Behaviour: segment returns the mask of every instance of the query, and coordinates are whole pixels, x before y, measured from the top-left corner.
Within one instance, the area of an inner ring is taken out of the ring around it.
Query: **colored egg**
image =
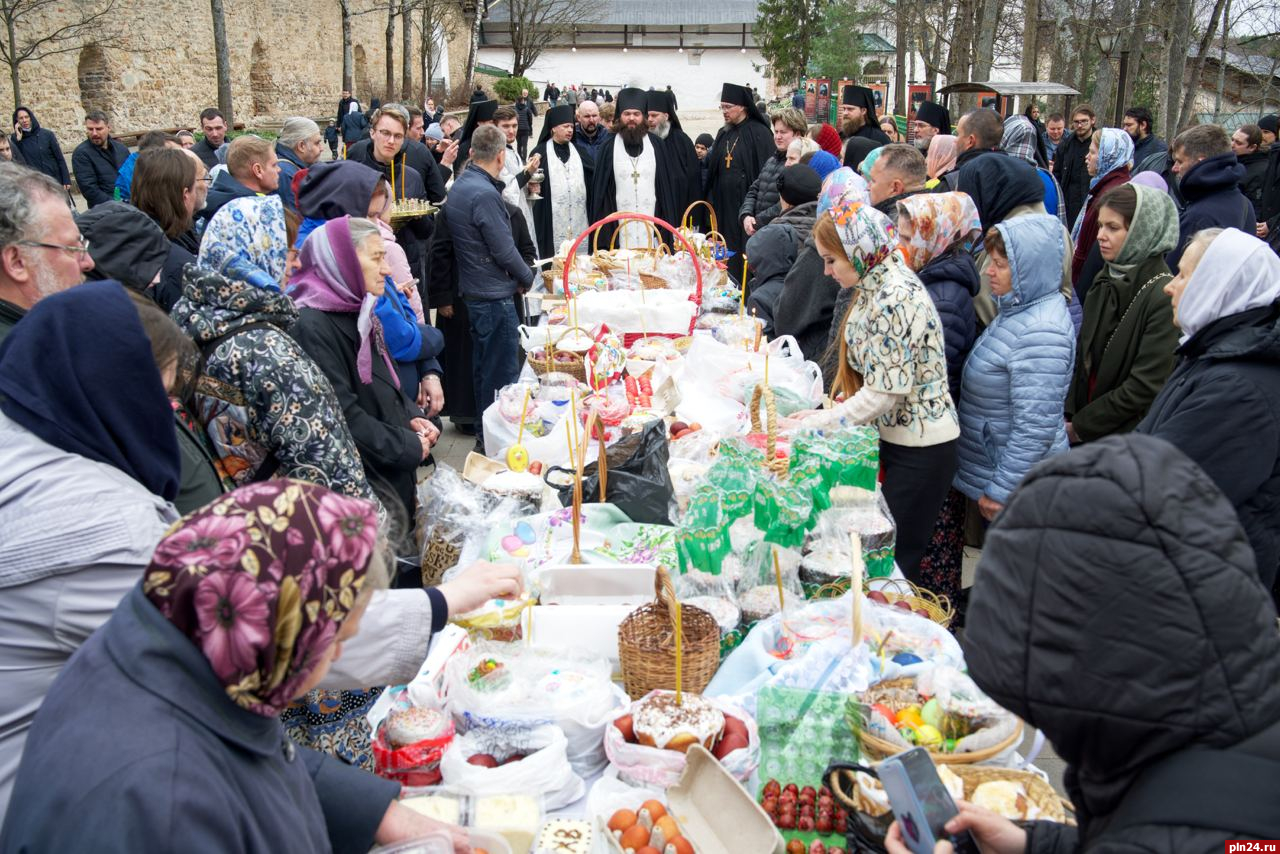
[[[943,743],[943,739],[942,735],[938,729],[928,724],[923,724],[916,729],[917,740],[920,745],[930,748],[940,747]]]
[[[535,540],[535,533],[533,528],[528,522],[522,521],[516,525],[515,534],[523,543],[532,544]]]
[[[898,713],[897,717],[897,721],[899,725],[917,728],[924,724],[919,706],[909,706]]]
[[[955,752],[957,740],[953,738],[945,738],[943,744],[943,751],[949,753]]]
[[[924,660],[913,653],[905,652],[901,652],[892,657],[892,661],[896,664],[906,666],[920,663]]]
[[[526,471],[529,465],[529,456],[527,451],[523,445],[513,445],[507,450],[506,457],[506,464],[511,471],[518,472],[522,472]]]

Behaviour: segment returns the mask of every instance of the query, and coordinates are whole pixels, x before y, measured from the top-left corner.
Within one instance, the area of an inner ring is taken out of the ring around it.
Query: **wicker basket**
[[[567,351],[553,351],[548,351],[545,359],[536,359],[533,352],[528,355],[528,363],[537,376],[541,376],[547,373],[557,372],[567,374],[580,382],[586,382],[586,371],[584,359],[581,355]],[[559,353],[573,357],[570,359],[557,361],[554,356]]]
[[[891,605],[898,601],[906,601],[913,610],[920,608],[927,612],[930,619],[944,627],[949,627],[955,616],[955,610],[948,597],[933,592],[904,579],[880,579],[875,589],[882,593]]]
[[[669,288],[667,280],[655,274],[641,271],[637,273],[644,290],[656,290]]]
[[[863,695],[860,705],[867,707],[876,703],[884,704],[896,714],[911,703],[903,701],[901,696],[915,696],[915,680],[911,676],[897,679],[886,680],[871,686]],[[1024,724],[1019,720],[1011,735],[999,743],[984,749],[959,753],[945,753],[929,751],[929,755],[936,764],[961,765],[983,762],[996,756],[1021,741]],[[856,721],[849,719],[847,710],[847,723],[859,739],[864,758],[875,761],[900,752],[904,749],[898,744],[884,740],[868,732]],[[858,700],[851,698],[847,708],[858,706]]]
[[[716,232],[718,228],[716,214],[713,206],[708,202],[704,200],[696,200],[687,207],[682,216],[681,221],[681,227],[687,229],[692,230],[691,214],[700,206],[704,206],[709,214],[710,232]]]
[[[639,608],[624,619],[619,628],[618,642],[624,687],[632,700],[637,700],[656,689],[671,690],[676,689],[675,621],[677,599],[674,587],[666,570],[659,566],[655,579],[656,601]],[[685,691],[698,694],[708,685],[720,664],[720,629],[710,613],[692,606],[682,606],[680,610],[682,634],[681,688]]]

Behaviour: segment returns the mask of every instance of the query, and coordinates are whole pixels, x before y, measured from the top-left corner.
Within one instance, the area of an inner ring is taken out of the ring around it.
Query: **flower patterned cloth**
[[[841,167],[833,172],[823,181],[822,188],[818,201],[816,216],[820,216],[836,206],[858,202],[864,204],[870,204],[869,188],[865,180],[850,167]]]
[[[897,231],[892,221],[868,203],[844,201],[833,206],[829,212],[850,262],[860,277],[866,277],[871,270],[892,254],[898,245]]]
[[[232,280],[245,282],[259,288],[278,291],[286,268],[287,242],[283,202],[279,196],[273,195],[236,198],[223,206],[210,221],[201,240],[197,263],[200,267],[217,272]]]
[[[916,194],[899,202],[899,211],[905,211],[914,228],[914,234],[903,244],[911,270],[918,272],[934,259],[953,249],[969,253],[973,244],[982,233],[980,217],[973,201],[967,194],[958,192]]]
[[[160,612],[201,650],[232,701],[255,714],[275,718],[293,699],[336,639],[340,626],[355,607],[377,539],[377,512],[374,503],[341,495],[312,484],[283,479],[240,488],[176,523],[158,546],[143,579],[143,591]]]

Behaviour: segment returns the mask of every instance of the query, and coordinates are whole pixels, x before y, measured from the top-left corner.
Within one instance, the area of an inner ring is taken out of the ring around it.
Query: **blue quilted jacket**
[[[978,339],[964,367],[959,412],[961,434],[958,443],[959,468],[954,482],[957,489],[974,500],[984,496],[1003,504],[1027,472],[1041,460],[1068,449],[1063,411],[1074,362],[1075,337],[1067,306],[1059,290],[1064,246],[1061,226],[1055,216],[1031,215],[1009,220],[996,226],[1004,239],[1012,271],[1012,292],[997,298],[998,315]]]

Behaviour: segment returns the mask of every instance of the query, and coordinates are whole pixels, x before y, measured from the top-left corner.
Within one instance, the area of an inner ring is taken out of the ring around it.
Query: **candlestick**
[[[748,259],[744,251],[743,256],[743,272],[740,284],[740,298],[739,317],[745,316],[745,297],[747,286]]]
[[[679,708],[682,704],[682,607],[678,599],[675,603],[675,657],[676,679],[676,704]]]
[[[863,576],[865,572],[859,533],[850,532],[851,558],[851,581],[850,588],[852,596],[852,643],[855,648],[861,642],[862,622]]]

